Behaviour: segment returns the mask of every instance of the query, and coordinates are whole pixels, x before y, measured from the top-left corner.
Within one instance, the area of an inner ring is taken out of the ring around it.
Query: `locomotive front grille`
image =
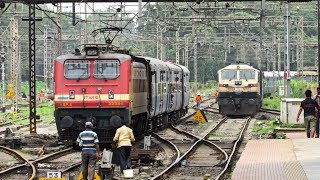
[[[94,129],[92,130],[95,132],[96,132],[100,143],[112,143],[115,134],[115,130],[96,129]],[[60,140],[64,141],[68,141],[73,140],[71,141],[75,142],[79,135],[81,131],[80,131],[73,129],[67,129],[63,131],[62,130],[60,136]]]
[[[65,140],[69,141],[71,140],[75,141],[77,138],[80,132],[81,131],[79,131],[75,129],[66,129],[62,131],[61,130],[60,139],[61,140]]]
[[[109,130],[101,129],[97,129],[93,131],[96,132],[99,140],[99,142],[104,143],[112,143],[115,133],[115,130]]]

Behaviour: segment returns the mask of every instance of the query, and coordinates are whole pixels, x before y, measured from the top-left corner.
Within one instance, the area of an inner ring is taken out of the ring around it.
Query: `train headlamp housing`
[[[69,93],[69,99],[75,99],[75,91],[74,90],[70,90]]]
[[[96,47],[87,47],[85,48],[86,56],[98,56],[99,54],[99,49]]]
[[[223,87],[228,87],[228,84],[223,84]]]
[[[258,84],[248,84],[249,87],[258,87]]]
[[[243,91],[239,88],[235,88],[234,92],[236,93],[234,94],[240,95],[242,92]]]
[[[110,99],[114,99],[114,90],[109,90],[108,93],[108,98]]]

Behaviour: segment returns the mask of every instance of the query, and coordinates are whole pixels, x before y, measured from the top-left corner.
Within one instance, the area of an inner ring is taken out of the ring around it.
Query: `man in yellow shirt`
[[[135,140],[132,129],[128,127],[123,123],[120,123],[123,125],[117,129],[116,132],[116,133],[113,139],[114,143],[117,145],[118,153],[120,161],[120,170],[122,174],[123,172],[123,170],[130,169],[131,169],[131,148],[135,141]],[[116,116],[119,118],[121,117]]]

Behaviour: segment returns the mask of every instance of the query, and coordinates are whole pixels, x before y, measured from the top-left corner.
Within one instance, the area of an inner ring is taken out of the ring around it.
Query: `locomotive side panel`
[[[167,97],[167,77],[166,79],[168,69],[164,62],[156,59],[149,58],[151,70],[152,89],[151,93],[152,98],[150,114],[151,114],[151,117],[154,117],[163,113],[167,110],[165,106],[167,102],[166,95]]]
[[[131,71],[130,90],[130,94],[131,106],[132,115],[135,115],[147,112],[147,108],[148,104],[147,97],[148,86],[146,72],[146,68],[144,64],[133,62],[131,67]]]
[[[170,70],[169,73],[169,98],[170,104],[168,104],[169,106],[169,112],[171,112],[179,110],[181,108],[182,100],[182,87],[181,83],[182,77],[182,69],[175,65],[171,63],[167,63],[168,66]]]
[[[182,109],[187,109],[189,104],[190,98],[190,85],[189,81],[190,75],[190,71],[185,67],[180,65],[176,65],[178,66],[182,69],[183,73],[182,78],[182,92],[183,98],[182,98],[183,100]]]

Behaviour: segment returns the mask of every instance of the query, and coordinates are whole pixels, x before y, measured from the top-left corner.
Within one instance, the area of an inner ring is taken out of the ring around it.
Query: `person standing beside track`
[[[319,138],[319,125],[320,111],[317,111],[317,115],[316,130],[316,138]],[[317,105],[320,105],[320,86],[318,87],[317,88],[317,94],[312,97],[312,99],[317,100],[315,101],[319,104]]]
[[[311,94],[312,94],[310,90],[306,90],[305,93],[306,99],[301,102],[296,121],[299,122],[299,118],[302,111],[303,109],[304,111],[304,122],[306,130],[307,136],[309,138],[314,138],[315,134],[316,125],[317,119],[316,114],[316,110],[314,109],[318,109],[319,111],[319,106],[317,102],[313,99],[311,98]]]
[[[81,154],[82,160],[82,170],[83,180],[93,180],[94,178],[95,167],[97,160],[101,158],[100,150],[99,145],[99,141],[96,133],[92,131],[93,125],[91,122],[86,122],[85,125],[85,130],[80,133],[76,141],[79,146],[82,147],[82,156]],[[90,169],[88,173],[88,165]]]
[[[122,126],[117,129],[116,132],[116,133],[113,139],[114,143],[114,145],[116,145],[120,161],[120,168],[121,174],[123,174],[123,170],[130,169],[131,169],[131,148],[132,146],[135,142],[135,140],[132,129],[128,127],[120,120]],[[113,116],[120,119],[122,119],[121,118],[117,116]]]

